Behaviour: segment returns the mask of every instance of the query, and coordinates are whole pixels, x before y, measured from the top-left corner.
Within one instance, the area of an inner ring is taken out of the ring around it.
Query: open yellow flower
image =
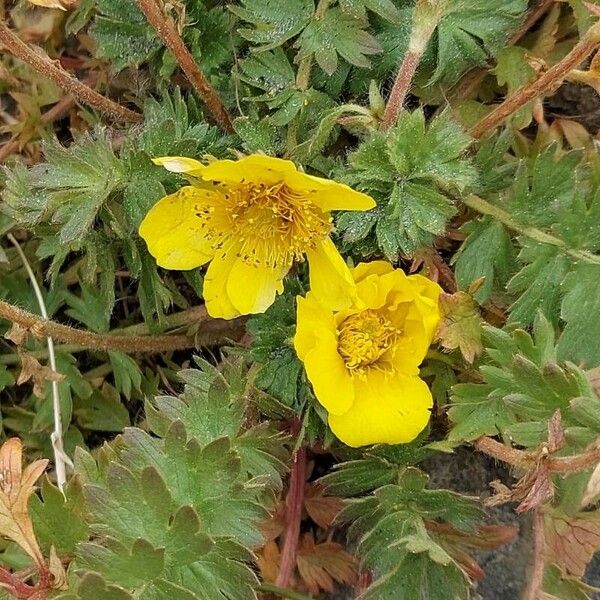
[[[419,368],[433,339],[440,317],[438,299],[442,290],[437,284],[420,275],[408,276],[385,261],[359,264],[352,272],[356,285],[356,295],[351,307],[338,310],[319,299],[310,291],[305,298],[298,297],[297,328],[294,343],[297,354],[303,363],[318,400],[328,412],[329,425],[336,436],[346,444],[354,447],[376,443],[396,444],[410,442],[424,429],[429,420],[432,398],[429,388],[419,377]]]
[[[238,160],[216,160],[206,165],[193,159],[181,157],[164,157],[153,161],[171,171],[187,174],[192,184],[160,200],[147,214],[140,226],[139,232],[159,265],[168,269],[189,270],[210,262],[204,281],[204,298],[210,315],[228,319],[243,314],[264,312],[283,289],[282,281],[295,260],[309,259],[311,289],[329,304],[341,308],[350,301],[354,284],[348,268],[329,237],[333,227],[329,212],[333,210],[367,210],[375,205],[373,199],[342,184],[299,172],[291,161],[259,155],[251,155]]]

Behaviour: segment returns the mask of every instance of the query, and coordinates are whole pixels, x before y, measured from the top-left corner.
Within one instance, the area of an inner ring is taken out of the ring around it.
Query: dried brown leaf
[[[17,323],[13,323],[9,330],[4,334],[4,338],[8,339],[18,346],[22,345],[26,340],[28,336],[28,330],[24,327]]]
[[[560,450],[565,445],[566,441],[564,427],[562,426],[562,422],[560,410],[557,409],[551,418],[548,423],[548,450],[551,454]]]
[[[493,481],[490,485],[494,490],[494,495],[484,501],[487,506],[496,506],[508,502],[520,502],[515,511],[518,513],[529,511],[537,508],[554,497],[554,486],[551,480],[546,466],[544,460],[539,460],[536,465],[523,476],[512,489],[497,481]]]
[[[591,475],[586,487],[583,497],[581,501],[581,508],[585,508],[594,502],[600,493],[600,463],[595,468]]]
[[[346,551],[338,543],[329,541],[316,544],[312,535],[308,532],[302,539],[298,549],[297,562],[297,568],[301,578],[310,594],[317,595],[322,590],[332,594],[335,588],[335,583],[346,585],[352,584],[356,580],[357,563],[356,559]]]
[[[600,514],[593,512],[570,516],[558,513],[548,513],[544,515],[545,550],[549,559],[563,568],[569,573],[579,577],[583,576],[586,567],[596,551],[600,550]]]
[[[34,492],[34,487],[36,482],[46,469],[48,463],[46,459],[35,461],[22,470],[22,448],[21,441],[17,438],[11,438],[3,444],[0,450],[0,534],[18,544],[34,561],[38,567],[45,569],[45,563],[36,539],[28,509],[29,498]]]
[[[464,357],[470,364],[483,349],[482,342],[483,322],[472,296],[464,292],[458,292],[453,294],[442,293],[440,298],[441,321],[438,329],[437,336],[442,346],[449,350],[459,348]]]
[[[42,366],[33,356],[25,353],[20,353],[21,363],[21,371],[16,383],[20,385],[32,379],[34,387],[33,392],[36,397],[41,398],[45,397],[44,388],[47,381],[60,381],[65,377],[46,366]]]
[[[266,543],[276,539],[283,533],[285,526],[285,502],[280,502],[269,518],[262,521],[259,525],[260,530]]]
[[[49,571],[52,577],[52,588],[55,589],[64,590],[68,589],[67,575],[61,560],[56,553],[55,548],[52,546],[50,550],[49,565]]]
[[[319,486],[307,484],[305,492],[304,506],[310,518],[322,528],[327,529],[331,527],[335,519],[344,506],[343,500],[337,497],[324,495],[324,490]]]

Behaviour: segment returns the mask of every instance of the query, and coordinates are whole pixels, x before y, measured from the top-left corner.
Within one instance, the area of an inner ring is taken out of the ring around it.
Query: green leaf
[[[565,321],[566,325],[558,343],[558,355],[561,360],[567,360],[589,369],[600,364],[600,300],[598,292],[598,283],[600,276],[600,265],[588,265],[580,264],[568,276],[562,284],[567,291],[561,305],[561,318]]]
[[[257,45],[259,50],[268,50],[278,47],[301,32],[308,23],[313,15],[314,5],[312,0],[242,0],[242,6],[230,5],[229,9],[242,20],[254,25],[254,28],[242,28],[238,30],[241,36]]]
[[[455,208],[448,196],[449,191],[461,192],[475,182],[476,172],[465,155],[471,139],[450,117],[449,113],[443,113],[426,125],[423,112],[419,110],[410,113],[403,111],[396,126],[386,135],[376,134],[362,144],[349,160],[351,169],[347,177],[351,183],[373,195],[379,205],[368,213],[342,214],[338,220],[338,229],[343,235],[345,241],[356,242],[374,235],[378,246],[389,260],[397,261],[401,253],[412,255],[418,247],[431,245],[435,235],[443,234],[448,219],[455,214]]]
[[[401,17],[400,11],[391,0],[340,0],[339,4],[342,11],[356,18],[362,19],[366,18],[366,10],[370,10],[384,19],[393,22],[399,22]]]
[[[364,29],[365,21],[344,12],[338,8],[329,8],[322,18],[312,20],[303,31],[295,44],[299,49],[297,61],[313,55],[317,63],[327,74],[331,75],[336,71],[338,64],[338,55],[354,66],[368,68],[371,64],[366,56],[380,53],[382,49],[378,41]]]
[[[400,474],[396,484],[383,486],[368,496],[350,501],[340,515],[340,520],[351,523],[349,529],[350,538],[357,541],[357,549],[364,565],[373,571],[374,581],[362,597],[371,600],[402,598],[406,600],[460,598],[468,597],[469,583],[462,569],[426,529],[425,519],[441,520],[465,532],[471,532],[483,515],[476,500],[445,490],[427,490],[427,476],[415,468],[407,468]]]
[[[242,80],[247,83],[264,91],[267,96],[272,97],[294,85],[295,79],[295,72],[284,50],[279,47],[271,51],[262,52],[244,59],[240,63],[242,74]]]
[[[116,389],[128,399],[130,399],[133,390],[141,392],[142,373],[140,368],[136,362],[132,358],[125,354],[120,352],[109,352],[109,358],[113,373]]]
[[[146,404],[146,413],[151,430],[157,434],[164,436],[176,421],[182,422],[190,435],[204,445],[225,437],[231,438],[234,449],[238,452],[241,462],[241,469],[251,477],[261,477],[276,489],[282,487],[281,474],[285,469],[284,461],[287,455],[283,445],[283,439],[273,427],[261,426],[242,431],[244,416],[246,385],[240,378],[237,385],[234,380],[247,375],[244,365],[239,361],[223,362],[221,372],[207,363],[199,362],[200,369],[189,369],[180,373],[180,377],[185,383],[184,393],[179,397],[158,397]]]
[[[264,119],[259,121],[251,119],[247,117],[241,117],[234,120],[234,128],[236,132],[241,139],[244,147],[249,153],[261,152],[271,155],[276,155],[281,148],[281,140],[279,139],[277,129],[268,120]]]
[[[31,169],[27,175],[20,169],[10,172],[7,184],[8,192],[4,195],[6,212],[18,222],[50,221],[59,227],[59,239],[62,244],[75,248],[93,227],[97,215],[112,194],[123,185],[123,166],[116,157],[107,138],[99,135],[95,138],[85,134],[67,149],[54,140],[47,141],[43,148],[46,161]],[[32,193],[34,200],[27,198]]]
[[[368,457],[363,459],[339,463],[335,466],[335,470],[322,478],[320,482],[327,490],[332,495],[349,497],[372,491],[387,484],[392,484],[397,476],[397,470],[388,462],[378,457]]]
[[[305,404],[309,391],[302,365],[296,355],[292,342],[295,333],[296,317],[295,295],[305,292],[298,280],[289,280],[286,284],[285,292],[277,298],[273,304],[265,313],[252,316],[247,323],[247,329],[252,337],[251,357],[262,366],[255,379],[256,385],[288,406],[299,409]]]
[[[573,399],[581,397],[593,397],[594,393],[583,372],[572,363],[563,364],[557,360],[557,352],[554,342],[554,331],[551,323],[539,313],[534,324],[533,337],[519,328],[510,333],[491,327],[485,328],[486,363],[478,368],[483,383],[461,383],[454,386],[452,392],[452,404],[447,414],[454,425],[448,437],[452,441],[469,441],[484,435],[508,435],[517,443],[527,446],[537,447],[547,434],[547,423],[557,409],[561,411],[564,426],[580,424],[580,417],[570,404]],[[534,439],[529,435],[520,437],[522,423],[530,429],[534,423],[539,436]]]
[[[225,362],[220,371],[200,360],[201,369],[190,369],[180,374],[186,385],[180,397],[160,397],[147,404],[147,421],[154,434],[130,427],[113,444],[104,446],[92,457],[81,450],[76,453],[76,470],[84,483],[85,513],[91,528],[91,540],[79,543],[72,569],[81,579],[76,593],[83,598],[91,577],[97,600],[111,597],[114,589],[126,589],[137,598],[175,597],[184,599],[255,600],[256,577],[249,566],[252,556],[250,550],[264,543],[258,525],[266,516],[265,503],[275,490],[280,489],[285,456],[282,436],[264,423],[246,428],[246,369],[240,361]]]
[[[511,213],[522,223],[539,227],[546,227],[552,224],[572,205],[577,188],[576,182],[578,177],[578,165],[581,160],[581,153],[576,151],[561,155],[557,155],[555,146],[551,146],[528,162],[522,161],[516,175],[514,184],[509,195],[508,207]]]
[[[69,592],[57,595],[57,600],[134,600],[134,596],[131,595],[122,588],[118,586],[108,584],[101,576],[95,573],[88,573],[78,583],[76,592]]]
[[[126,0],[97,0],[96,7],[100,14],[96,16],[91,31],[97,43],[97,56],[110,59],[113,66],[118,72],[127,66],[137,66],[149,59],[161,49],[156,33],[148,23],[144,15],[135,4]]]
[[[472,67],[485,65],[490,55],[494,55],[503,48],[510,32],[520,24],[522,14],[527,8],[527,0],[453,0],[448,7],[437,29],[436,67],[429,82],[450,84],[456,81],[465,70]]]
[[[500,50],[496,56],[496,65],[494,72],[500,86],[506,86],[507,94],[509,97],[518,89],[522,86],[532,81],[536,78],[536,71],[527,60],[527,49],[517,46],[509,46]],[[530,123],[532,116],[532,104],[527,104],[511,115],[511,119],[517,129],[521,129],[525,127]]]
[[[105,384],[101,391],[95,389],[90,397],[82,401],[75,400],[74,407],[74,412],[78,425],[82,428],[94,431],[116,432],[120,432],[131,423],[128,411],[120,401],[119,393],[109,385]]]
[[[571,260],[556,247],[523,240],[523,247],[517,258],[526,265],[508,282],[507,289],[509,293],[520,294],[518,298],[510,307],[510,322],[526,325],[530,324],[539,310],[551,320],[556,321],[559,314],[563,282],[571,268]]]
[[[467,290],[472,283],[480,278],[485,276],[485,281],[473,296],[481,304],[489,299],[494,289],[502,289],[514,269],[515,259],[513,247],[510,236],[502,224],[488,217],[479,220],[470,222],[463,228],[469,235],[451,261],[455,264],[455,273],[460,289]]]
[[[42,481],[41,496],[35,494],[30,497],[29,509],[37,539],[45,553],[49,553],[52,545],[59,555],[74,556],[78,544],[88,538],[89,529],[85,521],[85,513],[81,485],[76,478],[71,479],[64,489],[64,494],[46,478]]]

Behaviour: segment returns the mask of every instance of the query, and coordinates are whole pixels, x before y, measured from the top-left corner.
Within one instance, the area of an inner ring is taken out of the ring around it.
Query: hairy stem
[[[118,122],[140,122],[143,118],[141,114],[124,107],[100,94],[74,77],[60,66],[58,62],[51,59],[39,48],[35,48],[24,42],[8,27],[4,21],[0,20],[0,44],[12,55],[28,64],[40,74],[50,79],[66,92],[72,95],[85,104],[93,107],[108,115],[112,119]]]
[[[279,572],[275,584],[283,589],[287,587],[295,569],[297,550],[299,539],[304,497],[306,473],[307,451],[305,446],[301,446],[294,455],[290,478],[288,493],[286,499],[286,528],[284,534],[284,543],[282,551]],[[298,421],[294,426],[295,433],[299,433],[301,426]]]
[[[39,337],[50,336],[59,341],[77,345],[82,348],[105,351],[121,351],[127,353],[148,352],[159,353],[169,351],[193,348],[202,345],[212,345],[241,335],[244,329],[243,320],[227,321],[219,319],[211,319],[202,311],[203,317],[196,317],[203,322],[203,326],[197,338],[186,335],[131,335],[101,334],[74,328],[46,319],[17,307],[5,301],[0,300],[0,318],[16,323],[27,329],[33,334]]]
[[[542,513],[536,509],[533,514],[532,531],[533,529],[533,562],[528,583],[523,596],[523,600],[540,600],[542,589],[545,564],[545,556],[544,521]]]
[[[397,75],[387,104],[385,110],[381,124],[381,129],[385,131],[395,124],[400,113],[403,109],[405,99],[418,65],[422,56],[422,51],[419,53],[409,50],[405,56]]]
[[[380,127],[384,132],[394,125],[403,109],[405,100],[418,66],[429,41],[442,16],[445,4],[444,0],[418,0],[414,10],[412,28],[410,36],[408,50],[398,71],[385,110]]]
[[[476,450],[482,452],[491,457],[516,467],[524,468],[536,462],[537,454],[530,452],[510,447],[492,438],[484,436],[475,440],[473,444]],[[593,469],[600,461],[600,446],[592,447],[580,454],[566,457],[555,457],[549,456],[545,458],[545,464],[548,471],[554,473],[569,474]]]
[[[530,458],[529,454],[521,450],[515,449],[489,437],[482,437],[474,441],[475,449],[491,457],[511,465],[516,466],[524,467]]]
[[[231,116],[215,90],[199,67],[186,47],[173,22],[165,13],[158,0],[137,0],[138,5],[165,45],[172,53],[188,79],[220,127],[227,132],[233,131]]]
[[[470,129],[469,134],[475,138],[479,138],[489,131],[500,125],[511,115],[523,106],[532,100],[560,85],[567,75],[593,52],[597,48],[600,41],[600,22],[591,27],[581,40],[562,60],[547,71],[536,80],[522,87],[511,96],[507,98],[491,112]]]
[[[528,227],[523,225],[514,219],[508,212],[497,206],[475,195],[471,194],[461,199],[465,205],[482,214],[490,215],[510,229],[533,240],[538,242],[555,246],[561,249],[563,252],[577,261],[594,264],[600,264],[600,256],[584,250],[577,250],[568,247],[565,241],[534,227]]]

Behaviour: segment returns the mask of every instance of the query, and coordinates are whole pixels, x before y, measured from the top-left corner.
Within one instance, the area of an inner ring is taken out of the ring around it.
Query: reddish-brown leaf
[[[322,590],[330,593],[334,593],[335,583],[347,585],[355,582],[357,565],[356,559],[344,550],[340,544],[329,541],[316,544],[312,535],[308,532],[302,539],[298,549],[297,562],[297,568],[300,576],[307,589],[311,594],[316,595]]]
[[[305,492],[304,507],[310,518],[322,528],[327,529],[331,527],[335,519],[345,504],[342,499],[332,496],[328,496],[324,495],[324,490],[319,486],[311,484],[307,484]]]
[[[545,513],[544,518],[545,547],[548,558],[553,562],[564,568],[568,573],[580,577],[584,574],[585,569],[596,551],[600,550],[600,516],[597,512],[591,513],[581,513],[573,517],[558,513]]]
[[[280,561],[280,552],[277,543],[269,540],[257,555],[257,563],[263,580],[271,583],[275,583],[279,571]]]

